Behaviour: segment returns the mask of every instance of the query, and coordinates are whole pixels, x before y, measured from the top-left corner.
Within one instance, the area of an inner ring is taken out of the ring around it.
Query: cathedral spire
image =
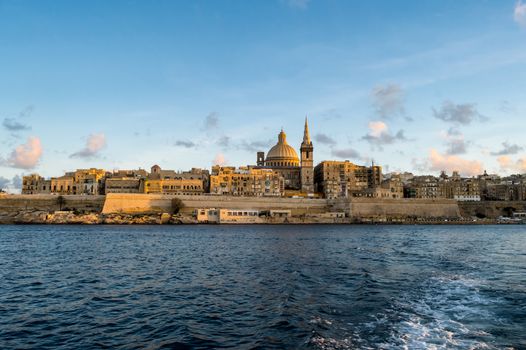
[[[305,118],[304,135],[302,143],[300,148],[301,154],[301,168],[300,172],[301,178],[301,188],[302,192],[307,193],[314,193],[314,179],[313,156],[313,152],[314,150],[312,142],[310,138],[308,125],[308,121],[307,116]]]
[[[311,143],[308,126],[308,120],[306,115],[305,120],[304,132],[303,143],[306,144],[311,144]]]

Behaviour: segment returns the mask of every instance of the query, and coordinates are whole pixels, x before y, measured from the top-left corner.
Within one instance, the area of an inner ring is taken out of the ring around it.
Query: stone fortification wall
[[[57,195],[0,195],[0,223],[40,222],[57,210],[68,211],[88,215],[87,213],[102,213],[102,219],[109,214],[119,214],[172,213],[172,198],[179,198],[184,204],[181,214],[185,217],[196,209],[201,208],[251,209],[260,210],[290,210],[292,214],[298,222],[324,222],[326,213],[338,213],[345,212],[346,216],[333,222],[380,221],[413,222],[417,217],[422,219],[472,217],[495,219],[500,216],[508,216],[515,212],[526,212],[526,202],[507,202],[503,201],[485,202],[457,202],[453,200],[391,199],[359,198],[333,200],[292,198],[244,197],[214,196],[203,195],[195,196],[182,196],[131,194],[109,194],[105,196],[62,196],[64,201],[61,206]]]
[[[473,217],[495,219],[501,216],[511,216],[515,212],[526,212],[526,201],[483,201],[481,202],[459,202],[460,212],[463,217]]]
[[[456,218],[460,217],[459,207],[455,200],[439,199],[434,200],[420,199],[387,199],[365,198],[352,198],[350,205],[352,218],[408,218],[412,217],[429,218]]]
[[[60,210],[68,210],[85,213],[101,212],[104,204],[105,196],[92,196],[70,195],[59,196],[55,195],[0,195],[0,223],[10,223],[20,221],[25,217],[33,216],[37,216],[43,213],[49,213]]]
[[[239,197],[227,196],[191,195],[181,195],[173,196],[169,195],[135,194],[108,194],[106,200],[102,213],[130,213],[153,212],[170,212],[172,209],[172,198],[178,198],[183,202],[184,207],[180,212],[184,214],[189,214],[198,208],[252,209],[257,210],[287,209],[291,210],[291,214],[296,216],[299,215],[321,213],[327,211],[327,201],[323,199],[281,198],[263,197]]]
[[[0,196],[0,211],[15,210],[38,210],[47,211],[66,210],[89,211],[101,211],[105,200],[105,196],[69,195],[65,195],[61,196],[44,194],[40,195],[8,195]],[[61,206],[59,197],[64,198]]]
[[[293,216],[314,215],[329,212],[345,212],[347,216],[355,218],[400,218],[411,217],[436,218],[440,217],[455,218],[460,216],[457,202],[453,200],[389,199],[361,198],[331,200],[319,199],[287,198],[214,196],[203,195],[199,196],[181,196],[130,194],[108,194],[102,213],[131,213],[154,212],[170,212],[172,208],[172,198],[178,198],[182,200],[184,207],[181,212],[185,214],[191,214],[195,209],[204,208],[251,209],[257,210],[288,209]]]

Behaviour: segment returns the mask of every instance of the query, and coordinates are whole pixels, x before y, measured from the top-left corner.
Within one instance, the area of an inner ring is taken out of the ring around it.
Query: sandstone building
[[[480,180],[475,178],[462,178],[458,172],[454,171],[451,177],[442,172],[439,177],[429,175],[421,176],[416,176],[406,183],[404,187],[405,197],[409,198],[432,199],[436,198],[453,199],[460,201],[481,201]]]
[[[327,198],[370,197],[382,197],[377,194],[383,191],[377,190],[382,182],[382,170],[380,166],[371,165],[370,167],[357,165],[347,160],[345,161],[323,161],[314,168],[314,179],[317,191],[320,192]]]
[[[73,195],[76,191],[73,190],[74,184],[74,179],[73,172],[69,172],[64,175],[59,177],[51,177],[51,193],[55,194],[66,195]]]
[[[156,164],[150,173],[142,169],[134,170],[119,170],[112,173],[101,169],[79,169],[73,172],[68,172],[59,177],[52,177],[49,181],[36,174],[32,174],[23,178],[22,194],[48,193],[62,195],[93,195],[111,193],[140,193],[163,194],[200,194],[208,191],[209,177],[209,171],[195,168],[187,172],[178,172],[171,170],[163,170]]]
[[[91,169],[79,169],[73,173],[73,190],[74,194],[82,194],[91,195],[104,194],[104,182],[106,175],[106,171],[102,169],[89,168]]]
[[[210,178],[210,193],[220,195],[247,196],[283,196],[285,187],[285,180],[280,172],[268,169],[249,167],[242,167],[238,169],[234,167],[228,167],[214,166]]]
[[[107,176],[105,183],[105,193],[144,193],[144,180],[148,177],[148,173],[143,169],[139,169],[137,170],[117,170]]]
[[[104,183],[106,175],[106,171],[102,169],[91,168],[89,169],[79,169],[73,172],[68,172],[64,175],[59,177],[51,177],[49,185],[49,191],[42,191],[38,193],[50,193],[64,195],[93,195],[104,194]]]
[[[32,174],[23,177],[22,186],[22,194],[43,194],[50,193],[51,189],[51,181],[45,179],[37,174]]]
[[[197,180],[201,182],[200,189],[201,192],[209,192],[209,180],[210,174],[208,170],[197,168],[193,168],[189,171],[185,171],[179,172],[172,170],[163,170],[159,165],[155,165],[151,167],[151,171],[148,176],[148,180],[180,180],[177,185],[175,181],[170,185],[166,184],[165,186],[196,186],[197,182],[193,180]]]

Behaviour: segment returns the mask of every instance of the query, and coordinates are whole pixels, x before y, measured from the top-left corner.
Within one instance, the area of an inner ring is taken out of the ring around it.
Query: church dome
[[[265,165],[268,166],[278,167],[283,166],[299,166],[299,158],[294,148],[289,145],[286,141],[286,135],[282,129],[278,137],[278,143],[270,149],[268,153],[265,161]]]

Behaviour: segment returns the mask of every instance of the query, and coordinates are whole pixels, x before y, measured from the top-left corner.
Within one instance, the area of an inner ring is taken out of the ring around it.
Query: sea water
[[[199,349],[212,348],[391,349],[479,349],[526,348],[526,226],[356,226],[352,225],[270,226],[0,226],[0,348],[49,349]]]

